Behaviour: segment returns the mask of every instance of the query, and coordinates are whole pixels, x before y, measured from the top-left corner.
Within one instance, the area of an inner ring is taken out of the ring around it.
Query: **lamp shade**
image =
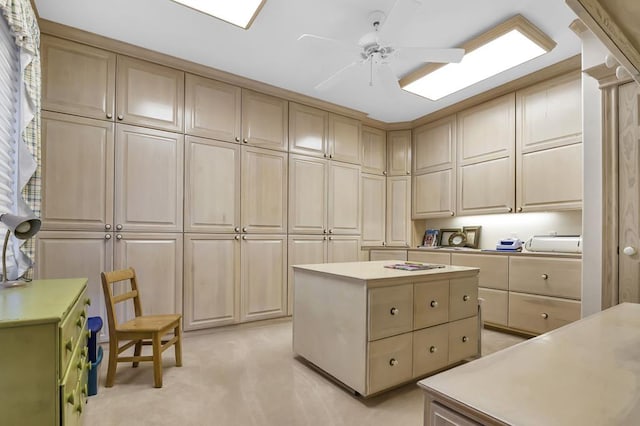
[[[40,230],[41,224],[41,220],[33,216],[18,216],[8,213],[0,215],[0,222],[4,224],[14,235],[17,239],[27,239],[35,235]]]

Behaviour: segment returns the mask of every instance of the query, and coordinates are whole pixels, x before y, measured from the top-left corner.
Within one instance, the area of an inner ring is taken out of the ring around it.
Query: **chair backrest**
[[[133,301],[134,312],[136,317],[141,316],[142,312],[140,298],[135,271],[131,266],[130,268],[108,272],[101,272],[101,278],[107,312],[109,330],[115,332],[118,323],[115,308],[116,304],[132,299]],[[126,281],[130,280],[130,290],[122,294],[114,295],[113,288],[113,284],[119,282]]]

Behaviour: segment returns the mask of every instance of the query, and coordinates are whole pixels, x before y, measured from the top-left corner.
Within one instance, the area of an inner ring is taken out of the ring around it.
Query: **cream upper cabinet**
[[[185,142],[184,227],[185,232],[220,232],[227,233],[240,231],[241,222],[240,215],[240,193],[241,171],[240,146],[236,144],[195,137],[187,136]]]
[[[183,132],[184,102],[184,73],[174,69],[124,56],[117,56],[116,117],[119,122],[179,132]]]
[[[461,112],[457,114],[457,214],[507,213],[513,211],[515,199],[515,97],[512,93]]]
[[[328,164],[326,160],[305,156],[290,154],[289,159],[289,195],[290,199],[289,206],[289,233],[313,233],[318,234],[327,233],[327,200]]]
[[[411,172],[411,160],[412,156],[411,149],[411,144],[412,134],[411,130],[402,130],[400,131],[391,131],[387,133],[387,175],[390,176],[409,175]]]
[[[517,92],[516,97],[517,114],[516,119],[516,193],[517,211],[539,211],[569,209],[580,209],[582,205],[582,120],[581,115],[582,97],[580,73],[576,72],[547,81]]]
[[[266,95],[246,89],[242,89],[242,142],[250,145],[284,151],[288,149],[288,104],[285,100],[271,96]]]
[[[391,246],[409,247],[411,240],[411,220],[410,216],[411,206],[411,176],[394,176],[392,177],[387,177],[386,182],[387,189],[386,194],[387,199],[386,208],[386,245]]]
[[[289,152],[318,157],[327,157],[328,145],[328,121],[329,113],[322,110],[291,102],[289,104]]]
[[[331,234],[360,234],[361,230],[360,221],[360,166],[336,162],[330,162],[328,172],[328,190],[327,197],[328,217],[327,215],[328,231]]]
[[[184,234],[184,330],[191,330],[231,324],[239,322],[240,318],[240,244],[234,235],[206,234]]]
[[[109,230],[113,223],[114,123],[43,111],[42,116],[42,166],[43,184],[41,215],[43,229],[92,230],[96,231]]]
[[[361,124],[358,120],[331,113],[329,115],[329,158],[339,161],[357,164],[361,164]]]
[[[288,174],[287,153],[280,152],[247,146],[243,146],[241,166],[242,171],[241,186],[241,232],[260,233],[287,233],[287,211],[288,195],[287,190]]]
[[[116,125],[115,161],[115,207],[114,214],[116,225],[116,231],[182,231],[183,221],[183,135],[168,132],[125,125]]]
[[[361,177],[362,189],[362,227],[361,240],[363,245],[368,246],[380,246],[386,244],[386,236],[385,232],[386,220],[386,178],[382,176],[362,173]]]
[[[110,52],[42,34],[41,44],[42,66],[42,109],[68,113],[92,118],[112,120],[114,112],[116,55]]]
[[[454,170],[449,169],[447,170],[437,171],[413,176],[412,193],[412,219],[418,219],[453,216],[455,213],[455,182],[456,176]]]
[[[380,175],[386,175],[386,132],[384,131],[369,127],[363,126],[361,139],[362,141],[362,172]]]
[[[413,134],[412,154],[413,162],[413,174],[419,174],[437,170],[442,170],[451,169],[455,165],[456,142],[456,115],[450,116],[414,129]]]
[[[185,75],[185,134],[215,139],[230,142],[240,142],[241,132],[241,88],[217,81],[189,74]]]

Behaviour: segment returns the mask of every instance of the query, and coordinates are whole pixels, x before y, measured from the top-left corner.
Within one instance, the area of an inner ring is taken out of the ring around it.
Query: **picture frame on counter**
[[[465,226],[462,231],[466,237],[465,247],[475,248],[475,249],[479,248],[479,242],[480,236],[481,226]]]
[[[441,229],[440,230],[440,240],[438,245],[443,247],[447,247],[451,246],[450,241],[451,236],[455,234],[463,232],[461,228],[443,228]]]
[[[438,246],[439,242],[439,235],[440,233],[438,229],[427,229],[425,232],[422,243],[423,248],[424,247],[434,247]]]

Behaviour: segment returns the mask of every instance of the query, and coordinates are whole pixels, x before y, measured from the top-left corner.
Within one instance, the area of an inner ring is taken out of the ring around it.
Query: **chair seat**
[[[119,332],[154,332],[175,327],[181,318],[181,314],[167,314],[163,315],[149,315],[138,317],[118,325],[117,330]]]

